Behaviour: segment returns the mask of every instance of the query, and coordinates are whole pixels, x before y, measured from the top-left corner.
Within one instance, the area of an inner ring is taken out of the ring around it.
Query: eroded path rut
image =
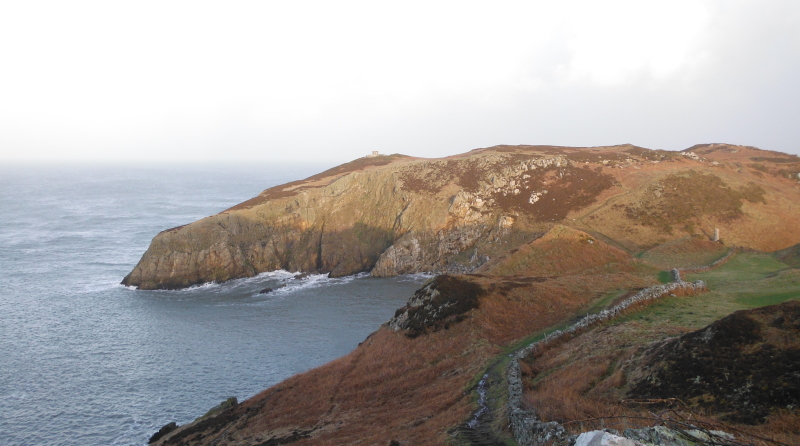
[[[487,369],[482,378],[476,386],[474,391],[477,395],[478,409],[470,419],[455,429],[453,433],[457,444],[475,446],[506,446],[510,439],[498,432],[496,424],[498,420],[498,409],[502,403],[498,397],[506,392],[507,384],[503,374],[509,361],[504,358],[495,360]]]

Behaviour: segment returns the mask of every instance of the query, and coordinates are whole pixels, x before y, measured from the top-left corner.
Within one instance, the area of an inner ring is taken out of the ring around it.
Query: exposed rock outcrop
[[[661,426],[638,429],[625,429],[622,433],[610,429],[593,431],[581,433],[574,441],[573,446],[688,446],[721,445],[732,444],[733,436],[725,432],[719,431],[711,431],[696,429],[685,429],[677,430]]]
[[[152,435],[148,441],[148,444],[151,444],[159,440],[168,434],[174,431],[179,427],[176,422],[170,422],[159,429],[156,433]]]
[[[414,294],[405,306],[397,310],[396,314],[387,324],[393,331],[406,330],[408,337],[415,337],[428,331],[435,331],[442,328],[449,328],[449,324],[460,322],[463,318],[465,313],[479,306],[479,298],[484,292],[481,286],[470,281],[465,277],[445,275],[440,275],[428,282]]]

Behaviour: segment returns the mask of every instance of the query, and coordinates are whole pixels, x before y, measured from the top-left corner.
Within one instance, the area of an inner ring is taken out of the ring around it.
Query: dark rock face
[[[215,434],[219,432],[239,417],[245,414],[240,405],[236,405],[213,416],[203,417],[179,431],[163,441],[163,445],[182,445],[191,444],[192,441],[197,441],[201,440],[206,436]]]
[[[178,426],[174,421],[163,426],[159,431],[152,435],[147,444],[152,444],[171,432],[178,428]]]
[[[281,285],[277,285],[275,288],[269,287],[267,287],[259,291],[259,294],[268,294],[273,292],[286,286],[285,284],[279,284]],[[295,279],[296,279],[300,276],[296,276]]]
[[[739,311],[710,325],[703,329],[657,345],[646,352],[643,366],[635,372],[644,376],[632,386],[629,396],[633,398],[679,398],[689,404],[722,414],[726,420],[751,424],[762,422],[772,409],[800,406],[800,302],[787,302],[782,304],[751,310]]]
[[[435,331],[449,328],[450,324],[462,321],[465,313],[479,306],[479,298],[484,292],[482,287],[466,278],[448,275],[440,275],[418,290],[410,300],[406,306],[397,310],[395,317],[390,320],[389,327],[395,330],[404,329],[409,337],[416,337],[428,331]]]

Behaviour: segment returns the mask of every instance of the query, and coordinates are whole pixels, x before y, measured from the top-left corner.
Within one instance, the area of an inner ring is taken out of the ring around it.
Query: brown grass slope
[[[416,313],[419,317],[407,329],[394,332],[386,325],[372,335],[350,354],[316,369],[295,376],[218,415],[181,428],[162,439],[158,445],[260,445],[293,444],[302,445],[385,444],[395,441],[402,445],[445,444],[454,441],[457,427],[463,424],[475,409],[472,390],[488,361],[502,352],[503,347],[532,333],[568,320],[613,289],[640,288],[653,283],[653,279],[620,272],[603,275],[601,280],[586,280],[586,276],[538,277],[506,277],[482,275],[440,276],[425,287],[437,289],[436,308],[428,308],[429,314]]]
[[[739,253],[719,268],[689,275],[686,280],[704,279],[712,292],[696,297],[667,297],[645,307],[633,308],[620,318],[606,322],[526,358],[521,364],[525,386],[525,400],[546,421],[559,421],[572,433],[593,429],[612,428],[620,430],[662,424],[669,419],[734,433],[740,442],[762,445],[775,444],[763,438],[775,439],[780,444],[798,444],[800,440],[800,415],[797,410],[800,387],[798,363],[800,341],[798,303],[800,296],[800,270],[778,260],[784,253]],[[655,250],[673,255],[694,251],[698,245],[670,243]],[[782,305],[764,306],[788,301]]]
[[[598,240],[586,233],[560,225],[557,225],[540,238],[511,250],[506,254],[490,261],[480,267],[476,272],[487,272],[503,276],[512,275],[555,276],[564,275],[592,275],[624,271],[632,272],[641,266],[627,253]]]
[[[722,244],[703,238],[690,236],[668,242],[641,253],[638,257],[643,260],[662,269],[681,268],[695,268],[711,264],[725,255],[729,248]]]

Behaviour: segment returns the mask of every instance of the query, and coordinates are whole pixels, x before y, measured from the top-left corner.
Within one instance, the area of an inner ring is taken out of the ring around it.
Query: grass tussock
[[[396,333],[383,328],[372,335],[350,354],[318,368],[295,376],[238,405],[234,412],[219,414],[219,421],[211,421],[168,444],[234,444],[238,442],[261,443],[289,439],[298,445],[387,444],[393,440],[403,444],[445,444],[450,441],[453,429],[463,423],[476,408],[471,388],[492,358],[496,358],[507,345],[555,324],[563,324],[613,287],[617,289],[639,287],[646,283],[645,279],[627,274],[607,275],[602,283],[588,281],[580,276],[554,278],[502,277],[479,275],[467,276],[468,280],[484,290],[477,298],[480,305],[464,313],[464,319],[411,338],[401,331]]]
[[[447,437],[446,427],[457,425],[468,416],[471,406],[464,392],[465,385],[492,352],[486,349],[469,356],[459,355],[470,343],[469,333],[451,331],[430,335],[430,342],[421,342],[381,329],[349,355],[319,368],[296,376],[258,395],[247,402],[250,407],[257,408],[256,415],[246,421],[247,427],[238,434],[256,436],[291,430],[311,430],[313,438],[296,443],[302,444],[313,440],[313,444],[386,444],[392,439],[415,444],[444,443]]]

